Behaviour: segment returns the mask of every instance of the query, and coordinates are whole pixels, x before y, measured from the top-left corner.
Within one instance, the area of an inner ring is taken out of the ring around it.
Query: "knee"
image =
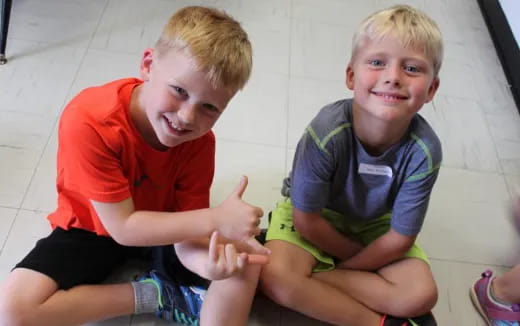
[[[291,306],[291,303],[297,298],[297,286],[295,280],[298,277],[288,277],[286,273],[281,269],[270,265],[264,267],[260,276],[260,288],[264,294],[276,303],[285,306]]]
[[[438,293],[436,287],[423,288],[411,292],[393,300],[388,308],[388,313],[397,317],[414,317],[426,314],[432,310],[436,303],[438,298]]]

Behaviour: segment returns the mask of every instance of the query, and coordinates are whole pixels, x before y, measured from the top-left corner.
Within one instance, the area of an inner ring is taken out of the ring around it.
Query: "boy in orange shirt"
[[[126,314],[155,312],[160,318],[192,325],[243,325],[247,320],[262,264],[266,262],[269,251],[256,242],[262,210],[240,200],[248,182],[244,176],[235,191],[217,207],[209,208],[209,191],[214,171],[215,139],[211,129],[237,91],[245,85],[251,72],[252,53],[247,34],[233,18],[218,10],[201,7],[185,7],[171,17],[155,47],[144,50],[140,66],[141,79],[124,79],[84,90],[67,105],[60,119],[57,181],[58,207],[48,218],[54,230],[48,237],[40,240],[35,247],[15,268],[0,289],[0,325],[76,325]],[[123,284],[100,284],[108,275],[127,258],[147,255],[154,245],[155,268],[139,281]],[[201,277],[191,277],[198,286],[203,279],[212,280],[202,305],[203,294],[180,280],[187,274],[186,268]]]

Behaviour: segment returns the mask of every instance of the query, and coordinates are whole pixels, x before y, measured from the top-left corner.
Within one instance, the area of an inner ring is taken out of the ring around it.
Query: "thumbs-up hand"
[[[244,175],[241,179],[239,184],[227,199],[215,208],[216,212],[215,218],[217,223],[216,228],[222,236],[235,241],[245,241],[261,233],[259,227],[261,215],[263,217],[263,211],[258,207],[250,205],[242,200],[242,196],[248,184],[248,179]]]

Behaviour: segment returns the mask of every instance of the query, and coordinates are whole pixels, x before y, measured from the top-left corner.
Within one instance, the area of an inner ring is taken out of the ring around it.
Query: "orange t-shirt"
[[[196,140],[186,142],[165,151],[156,150],[146,143],[132,123],[129,111],[130,98],[134,87],[143,82],[136,78],[118,80],[98,87],[87,88],[80,93],[66,106],[61,116],[59,126],[59,142],[57,160],[57,176],[58,208],[47,217],[53,228],[59,227],[64,229],[77,228],[88,230],[104,236],[110,236],[102,224],[90,201],[107,202],[119,202],[132,196],[136,210],[169,211],[183,211],[209,207],[209,191],[214,173],[215,139],[211,131]]]

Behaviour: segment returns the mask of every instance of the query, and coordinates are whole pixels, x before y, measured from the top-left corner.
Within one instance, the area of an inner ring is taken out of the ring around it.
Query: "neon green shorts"
[[[286,241],[302,248],[314,256],[318,262],[314,268],[313,272],[319,272],[332,270],[335,266],[334,259],[329,255],[301,237],[299,233],[294,229],[292,211],[293,206],[287,197],[277,204],[276,209],[272,211],[270,222],[266,237],[266,241],[273,240],[281,240]],[[366,245],[387,232],[390,228],[390,221],[391,215],[387,214],[377,219],[367,222],[350,220],[344,216],[334,211],[324,208],[321,215],[339,231],[350,238],[358,241]],[[423,260],[429,265],[428,259],[424,251],[415,243],[405,254],[403,257],[416,258]]]

